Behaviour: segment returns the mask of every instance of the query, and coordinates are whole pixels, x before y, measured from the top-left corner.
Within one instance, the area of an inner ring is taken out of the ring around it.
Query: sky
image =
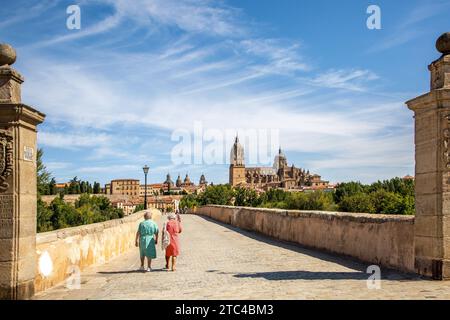
[[[439,35],[449,30],[450,1],[432,0],[340,1],[318,0],[132,0],[38,0],[1,1],[0,41],[12,44],[17,49],[18,59],[14,67],[25,76],[22,92],[23,101],[48,115],[38,131],[38,146],[44,150],[44,163],[60,183],[76,176],[81,179],[106,183],[113,179],[130,178],[143,179],[142,166],[150,165],[149,183],[162,182],[169,171],[173,178],[188,173],[196,183],[203,172],[209,182],[224,183],[228,181],[228,158],[233,137],[237,132],[247,152],[256,145],[267,153],[267,157],[246,158],[248,166],[269,166],[280,144],[290,163],[322,175],[323,179],[335,182],[357,180],[366,183],[414,173],[414,138],[413,115],[403,102],[429,91],[429,77],[427,65],[439,57],[434,44]],[[381,29],[369,29],[366,24],[369,4],[380,7]],[[69,5],[79,5],[81,28],[72,30],[67,27]],[[177,156],[180,146],[193,152],[181,161]],[[258,132],[258,138],[250,141],[251,132]]]

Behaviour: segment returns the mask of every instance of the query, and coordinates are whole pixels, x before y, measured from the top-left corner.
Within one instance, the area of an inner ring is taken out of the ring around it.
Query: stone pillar
[[[418,273],[439,280],[450,279],[450,33],[445,33],[437,40],[436,48],[443,54],[428,67],[431,73],[431,91],[405,103],[414,112],[415,124],[415,159],[416,163],[415,174],[416,178],[415,183],[416,208],[415,221],[415,268]]]
[[[21,75],[11,67],[17,57],[15,51],[10,45],[0,44],[0,299],[27,299],[33,296],[36,264],[36,219],[37,197],[36,174],[36,126],[43,122],[45,115],[28,106],[21,103],[21,85],[24,81]]]

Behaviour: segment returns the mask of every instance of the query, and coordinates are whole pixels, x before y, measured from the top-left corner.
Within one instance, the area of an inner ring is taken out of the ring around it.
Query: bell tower
[[[236,186],[242,184],[246,184],[245,167],[244,150],[242,146],[239,142],[238,136],[236,136],[234,145],[233,145],[230,156],[229,180],[229,184],[232,186]]]

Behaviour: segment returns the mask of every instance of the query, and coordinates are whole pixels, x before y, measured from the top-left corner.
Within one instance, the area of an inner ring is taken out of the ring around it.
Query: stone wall
[[[35,282],[35,291],[38,292],[45,290],[67,279],[74,270],[82,270],[86,267],[95,264],[102,264],[128,250],[134,247],[135,241],[134,241],[138,225],[143,219],[143,212],[139,212],[122,219],[118,219],[100,223],[64,229],[43,233],[37,235],[36,243],[37,257],[38,259]],[[42,274],[42,270],[39,265],[40,259],[44,266],[48,268],[48,260],[51,260],[52,270],[51,274],[46,277]],[[50,259],[42,258],[48,255]]]
[[[205,206],[196,209],[193,213],[206,216],[218,221],[246,230],[254,231],[281,240],[296,243],[306,247],[323,250],[352,257],[362,261],[408,272],[414,272],[414,217],[410,216],[364,214],[308,211],[291,211],[272,209],[214,206]]]

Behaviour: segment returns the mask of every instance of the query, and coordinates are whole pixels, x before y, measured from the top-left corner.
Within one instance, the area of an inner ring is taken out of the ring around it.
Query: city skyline
[[[95,2],[80,1],[82,30],[67,30],[66,23],[68,1],[35,1],[26,12],[14,9],[23,6],[24,1],[8,2],[0,15],[0,39],[15,46],[20,58],[16,66],[25,75],[24,100],[46,113],[47,118],[38,135],[38,143],[44,150],[44,163],[60,183],[75,177],[104,184],[114,178],[135,178],[143,181],[142,165],[150,165],[149,182],[162,182],[167,172],[174,174],[189,172],[192,178],[203,174],[214,183],[226,183],[228,179],[228,164],[210,165],[205,164],[173,165],[170,152],[177,142],[170,139],[175,129],[184,129],[191,132],[197,120],[207,129],[232,130],[259,129],[280,129],[279,141],[292,163],[318,173],[331,182],[355,180],[366,182],[414,173],[414,149],[412,115],[403,102],[428,90],[430,77],[422,61],[432,62],[436,57],[433,41],[446,29],[450,5],[444,1],[377,2],[381,9],[382,30],[368,30],[366,24],[368,3],[352,4],[345,3],[282,1],[275,8],[271,2],[226,1],[221,2],[161,1],[114,2],[100,0]],[[9,11],[17,14],[5,16]]]

